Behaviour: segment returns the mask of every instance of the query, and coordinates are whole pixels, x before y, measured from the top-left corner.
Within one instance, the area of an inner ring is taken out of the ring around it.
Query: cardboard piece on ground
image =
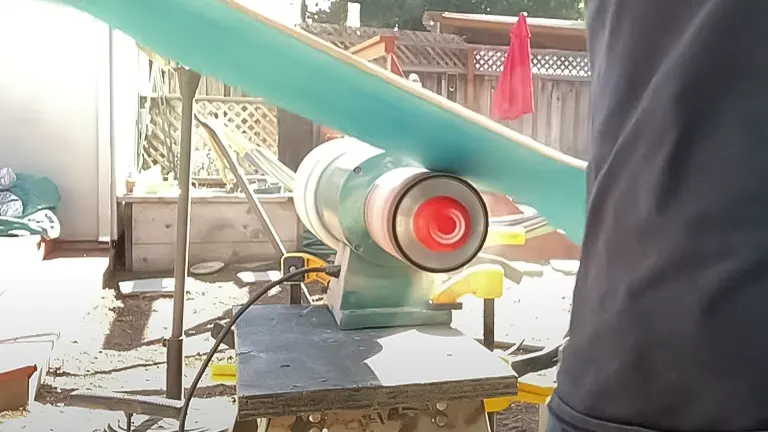
[[[169,296],[174,294],[175,282],[173,278],[153,278],[149,279],[133,280],[119,282],[118,287],[120,294],[124,296],[129,296],[148,295]],[[188,283],[192,278],[188,278]]]
[[[270,271],[262,272],[254,272],[246,271],[237,273],[237,277],[240,283],[245,284],[251,284],[259,282],[270,282],[280,278],[281,276],[281,272],[274,270]]]
[[[511,261],[510,264],[515,268],[526,276],[531,277],[540,277],[544,275],[544,269],[545,267],[539,264],[530,262],[522,261]]]
[[[59,338],[58,334],[45,334],[25,336],[0,341],[0,411],[25,408],[35,397],[48,369],[51,355]]]
[[[562,260],[554,259],[549,262],[551,267],[555,270],[561,273],[569,275],[574,275],[578,272],[580,264],[580,260]]]

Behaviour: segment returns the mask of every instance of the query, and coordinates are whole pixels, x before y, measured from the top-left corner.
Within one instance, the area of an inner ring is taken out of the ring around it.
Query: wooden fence
[[[534,113],[523,116],[517,120],[501,122],[506,126],[550,147],[583,160],[589,160],[591,153],[589,142],[590,123],[589,116],[589,101],[590,85],[588,81],[550,79],[536,76],[533,81],[534,105]],[[479,83],[481,99],[478,112],[490,117],[492,95],[498,79],[494,77],[486,77]]]
[[[577,158],[588,160],[591,154],[588,138],[590,130],[589,113],[589,96],[591,84],[589,67],[585,53],[537,50],[532,58],[534,105],[534,112],[511,122],[502,122],[505,126],[531,137],[537,141]],[[468,74],[436,72],[417,72],[424,87],[490,118],[492,97],[504,59],[504,51],[497,47],[492,47],[475,54],[475,68],[474,77]],[[474,83],[474,89],[468,89],[468,80]]]

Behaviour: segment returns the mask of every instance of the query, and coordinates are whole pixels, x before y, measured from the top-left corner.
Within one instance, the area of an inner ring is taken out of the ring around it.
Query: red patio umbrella
[[[510,44],[500,77],[493,95],[492,108],[492,116],[496,121],[507,120],[514,120],[525,114],[532,113],[534,109],[533,94],[533,85],[531,65],[531,46],[530,42],[531,36],[525,13],[521,13],[517,21],[513,26],[510,32]]]

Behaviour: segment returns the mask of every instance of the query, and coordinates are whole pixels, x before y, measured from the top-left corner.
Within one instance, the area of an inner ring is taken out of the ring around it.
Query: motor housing
[[[479,253],[486,239],[488,228],[488,212],[482,196],[470,183],[455,175],[431,171],[413,163],[386,155],[383,151],[353,138],[345,137],[327,142],[316,148],[305,158],[298,170],[294,198],[298,215],[306,227],[328,246],[338,249],[341,243],[351,247],[355,252],[375,260],[380,260],[380,250],[417,269],[432,273],[445,273],[464,267]],[[377,247],[371,249],[371,240]]]
[[[340,277],[330,282],[327,301],[341,329],[451,324],[452,311],[430,301],[438,289],[438,275],[462,268],[475,258],[485,243],[489,223],[488,212],[482,196],[470,183],[455,175],[428,170],[411,161],[390,154],[353,138],[345,137],[330,141],[317,147],[307,156],[298,169],[294,191],[294,200],[297,212],[304,226],[329,246],[337,250],[335,262],[342,268]]]

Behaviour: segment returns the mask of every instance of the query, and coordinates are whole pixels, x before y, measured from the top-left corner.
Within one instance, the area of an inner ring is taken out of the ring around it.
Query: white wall
[[[124,186],[120,184],[134,168],[136,163],[136,152],[137,118],[139,106],[138,94],[140,82],[139,51],[135,41],[121,32],[114,30],[108,48],[111,53],[111,61],[101,63],[104,69],[100,76],[99,142],[100,150],[111,142],[114,155],[107,152],[98,152],[104,156],[99,162],[99,167],[105,167],[112,161],[115,172],[114,177],[117,182],[117,191],[122,193]],[[110,235],[115,240],[117,230],[115,218],[100,217],[99,225],[100,239]],[[99,181],[100,196],[99,214],[102,215],[112,209],[111,202],[106,200],[107,196],[111,191],[104,182]],[[148,71],[143,81],[148,81]],[[109,124],[105,128],[103,124],[106,120]],[[114,160],[110,161],[110,156],[114,156]],[[142,57],[146,63],[146,57]],[[110,82],[112,87],[110,92]]]
[[[286,25],[293,26],[301,23],[301,0],[234,0],[244,7],[254,10]]]
[[[0,18],[0,106],[0,166],[8,166],[17,171],[46,175],[56,183],[62,194],[59,215],[62,225],[62,238],[69,240],[96,240],[110,235],[110,125],[121,125],[114,128],[124,142],[133,140],[134,123],[128,117],[109,122],[110,44],[109,30],[106,25],[70,8],[38,0],[4,1]],[[136,88],[132,89],[133,98],[125,97],[130,88],[130,83],[114,89],[121,104],[120,112],[135,116]],[[125,40],[115,37],[111,45],[125,44]],[[115,58],[113,50],[113,64],[122,62],[123,56]],[[134,111],[129,113],[132,99]]]

